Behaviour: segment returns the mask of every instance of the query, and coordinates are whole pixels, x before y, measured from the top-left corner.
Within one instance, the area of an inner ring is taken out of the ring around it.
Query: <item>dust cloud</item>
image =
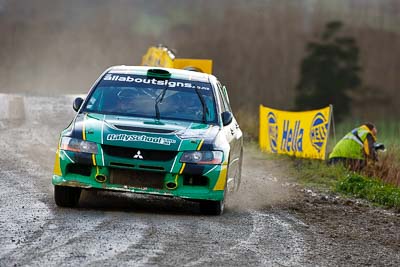
[[[239,191],[230,196],[227,197],[227,208],[235,210],[247,210],[251,209],[255,210],[273,206],[283,204],[291,200],[294,196],[294,192],[293,187],[290,187],[285,174],[285,168],[278,162],[266,159],[266,157],[254,147],[247,147],[244,154],[242,180]]]

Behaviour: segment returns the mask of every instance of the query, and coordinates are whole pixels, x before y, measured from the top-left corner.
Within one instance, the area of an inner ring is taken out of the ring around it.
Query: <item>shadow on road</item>
[[[158,214],[179,215],[201,215],[199,209],[199,205],[197,202],[168,197],[151,196],[147,195],[113,192],[109,192],[97,190],[83,190],[80,198],[79,208],[84,209],[91,209],[111,211],[120,211]]]

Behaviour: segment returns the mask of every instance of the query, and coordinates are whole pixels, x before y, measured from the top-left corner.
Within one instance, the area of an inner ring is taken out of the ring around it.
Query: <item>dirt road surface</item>
[[[398,213],[374,207],[356,200],[346,199],[305,190],[288,182],[284,166],[271,160],[267,160],[249,146],[245,151],[243,182],[239,195],[229,196],[226,213],[222,216],[205,216],[200,214],[197,204],[177,199],[150,197],[140,195],[85,191],[78,209],[58,208],[54,203],[51,179],[56,145],[60,130],[67,125],[74,115],[71,96],[57,97],[25,97],[16,100],[18,111],[3,112],[0,119],[0,266],[81,266],[113,266],[117,265],[146,266],[349,266],[400,266],[400,217]]]

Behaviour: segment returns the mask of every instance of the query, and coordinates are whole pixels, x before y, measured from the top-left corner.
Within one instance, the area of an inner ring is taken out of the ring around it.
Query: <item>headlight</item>
[[[184,152],[181,157],[180,162],[183,163],[208,164],[221,164],[222,162],[223,156],[223,152],[221,151],[190,151],[188,152]]]
[[[64,137],[63,137],[61,141],[60,149],[77,152],[88,153],[97,154],[98,152],[97,144],[93,142],[90,142],[74,138]]]

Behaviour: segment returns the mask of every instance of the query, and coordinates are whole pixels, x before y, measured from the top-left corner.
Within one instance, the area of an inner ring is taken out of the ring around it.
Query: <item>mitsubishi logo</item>
[[[133,158],[136,159],[143,159],[143,155],[142,157],[141,152],[139,149],[136,154],[135,154]]]

